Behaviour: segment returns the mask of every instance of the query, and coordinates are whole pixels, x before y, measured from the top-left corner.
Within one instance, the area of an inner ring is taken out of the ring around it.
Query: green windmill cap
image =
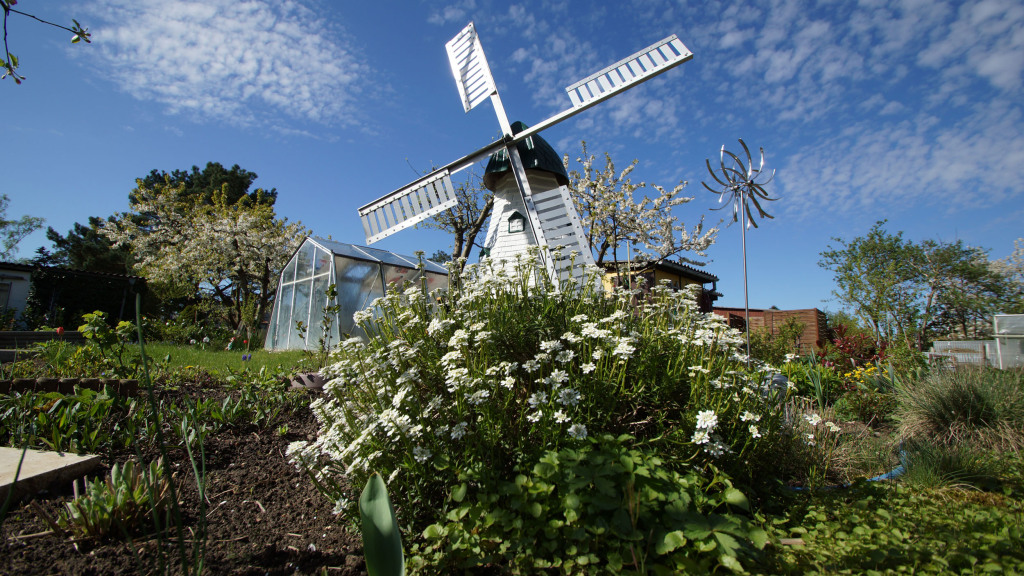
[[[518,143],[517,148],[526,170],[541,170],[554,174],[559,185],[569,185],[569,180],[561,158],[555,151],[543,138],[535,134]],[[506,149],[502,149],[490,156],[483,178],[483,183],[489,190],[494,191],[498,181],[503,174],[512,170]],[[524,123],[517,121],[510,126],[514,135],[528,128]]]

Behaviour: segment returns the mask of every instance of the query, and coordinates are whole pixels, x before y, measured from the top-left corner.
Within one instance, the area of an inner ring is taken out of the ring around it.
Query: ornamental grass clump
[[[631,290],[600,291],[596,270],[583,282],[550,286],[534,254],[506,266],[488,260],[450,275],[448,291],[429,293],[420,284],[390,292],[356,317],[369,339],[343,341],[327,370],[326,398],[312,404],[321,428],[316,441],[293,443],[288,453],[349,520],[357,519],[355,487],[363,486],[375,471],[387,477],[404,531],[415,538],[429,525],[443,520],[458,499],[498,494],[501,486],[532,470],[546,454],[588,446],[588,437],[629,435],[628,446],[641,446],[666,469],[682,473],[713,468],[744,482],[765,476],[781,443],[781,407],[789,390],[775,385],[763,373],[746,371],[738,333],[715,316],[699,312],[693,293],[654,287],[648,299]]]
[[[896,417],[900,424],[900,432],[902,437],[924,439],[949,446],[964,444],[984,448],[1019,451],[1024,445],[1024,372],[1017,370],[998,370],[990,368],[960,368],[956,370],[934,370],[919,381],[904,383],[898,390]]]

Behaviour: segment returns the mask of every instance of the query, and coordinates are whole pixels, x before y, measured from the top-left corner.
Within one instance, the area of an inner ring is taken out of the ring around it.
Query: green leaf
[[[429,539],[441,539],[446,533],[446,529],[440,524],[432,524],[425,529],[423,533],[424,538]]]
[[[744,573],[745,571],[740,563],[736,557],[729,555],[724,555],[719,558],[720,563],[727,568],[737,573]]]
[[[368,481],[361,495],[359,503],[364,547],[364,555],[368,576],[401,576],[405,575],[404,558],[401,537],[397,524],[395,514],[383,480],[376,472]]]
[[[754,546],[758,549],[763,549],[769,538],[767,532],[760,528],[754,528],[750,530],[749,537]]]
[[[749,512],[749,502],[746,496],[738,489],[731,487],[724,491],[723,496],[724,500],[731,505],[738,507]]]
[[[657,544],[655,548],[656,553],[660,555],[670,552],[686,544],[687,540],[682,531],[677,530],[666,534],[660,543]]]
[[[453,489],[451,497],[454,502],[462,502],[466,495],[468,488],[467,483],[463,483]]]

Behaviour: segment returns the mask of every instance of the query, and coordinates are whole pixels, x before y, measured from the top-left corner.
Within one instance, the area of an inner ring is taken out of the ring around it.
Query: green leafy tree
[[[884,228],[886,220],[875,223],[866,235],[847,241],[840,238],[833,238],[837,246],[830,245],[820,255],[819,266],[833,272],[836,288],[833,293],[840,302],[848,306],[852,311],[870,330],[876,342],[893,339],[907,333],[908,326],[916,311],[909,303],[916,299],[915,270],[911,263],[914,248],[911,242],[903,239],[902,233],[890,234]]]
[[[132,273],[133,257],[128,247],[114,248],[111,240],[99,232],[105,221],[98,217],[89,217],[87,226],[77,222],[64,236],[50,226],[45,234],[53,245],[53,253],[40,248],[40,255],[44,257],[40,263],[67,267],[80,270],[121,274]],[[106,222],[112,222],[117,219],[111,216]]]
[[[457,204],[452,208],[442,212],[422,223],[423,227],[446,231],[453,235],[452,250],[445,261],[464,259],[468,260],[475,246],[480,247],[476,240],[489,220],[493,205],[493,193],[484,187],[481,178],[472,172],[465,181],[455,185],[455,195],[458,199]]]
[[[91,43],[91,36],[87,29],[82,27],[77,20],[72,19],[72,27],[67,27],[41,19],[33,15],[17,10],[11,7],[17,4],[17,0],[0,0],[0,7],[3,11],[3,38],[5,58],[0,58],[0,66],[5,70],[0,80],[10,76],[19,86],[25,77],[17,72],[19,65],[19,58],[10,52],[8,41],[8,18],[12,13],[27,17],[36,21],[65,30],[73,34],[71,40],[73,44],[82,42]]]
[[[968,246],[961,241],[947,242],[928,240],[916,243],[903,238],[902,232],[892,234],[884,230],[885,220],[876,223],[866,235],[847,241],[835,237],[837,244],[820,253],[819,265],[833,272],[836,286],[833,293],[871,331],[876,343],[887,342],[922,351],[937,337],[970,337],[983,336],[990,325],[991,316],[1003,305],[1009,286],[1004,276],[990,264],[985,249]]]
[[[991,266],[985,250],[966,245],[960,240],[953,242],[940,242],[926,239],[919,246],[920,254],[916,263],[922,284],[921,325],[918,331],[917,348],[923,351],[927,340],[937,336],[961,337],[965,339],[986,336],[991,328],[991,316],[998,311],[1006,288],[1005,279]]]
[[[1003,279],[1004,287],[1002,295],[1002,313],[1024,313],[1024,238],[1017,238],[1014,243],[1015,247],[1014,251],[1005,258],[992,262],[992,269]]]
[[[250,193],[250,188],[258,177],[256,173],[246,170],[235,164],[229,170],[217,162],[209,162],[201,171],[198,166],[193,166],[190,171],[174,170],[170,173],[154,169],[142,181],[143,186],[150,189],[156,186],[166,184],[174,186],[181,185],[185,197],[196,197],[200,203],[211,205],[216,194],[224,193],[228,204],[234,204],[247,197],[249,201],[273,205],[277,197],[276,187],[269,190],[258,188]],[[130,197],[130,202],[134,205],[137,201],[133,193]]]
[[[16,220],[11,220],[6,217],[6,213],[10,200],[6,194],[0,194],[0,259],[7,260],[13,258],[17,251],[17,245],[28,235],[42,227],[44,221],[42,218],[25,215]]]

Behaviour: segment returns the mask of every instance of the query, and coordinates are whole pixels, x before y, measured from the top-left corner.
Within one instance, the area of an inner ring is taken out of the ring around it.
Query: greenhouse
[[[307,237],[289,261],[281,274],[278,291],[267,332],[265,348],[272,350],[316,348],[324,333],[323,326],[327,307],[337,306],[337,312],[330,315],[329,343],[335,344],[345,337],[366,335],[353,321],[353,314],[368,307],[375,299],[384,295],[388,287],[401,286],[408,281],[419,281],[425,277],[429,290],[447,287],[447,269],[425,259],[423,269],[418,269],[419,259],[381,250],[311,237]],[[328,287],[335,285],[337,296],[328,302]]]

